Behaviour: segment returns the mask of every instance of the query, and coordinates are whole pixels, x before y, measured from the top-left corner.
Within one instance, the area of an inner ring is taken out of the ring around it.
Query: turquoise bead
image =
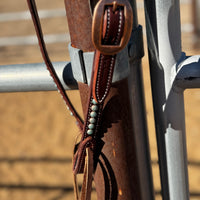
[[[93,99],[92,102],[95,106],[97,103],[95,99]]]
[[[90,123],[94,124],[96,121],[96,119],[94,118],[90,118],[89,121]]]
[[[89,124],[88,127],[90,129],[94,129],[95,127],[95,125],[93,124]]]
[[[93,130],[90,130],[90,128],[87,132],[88,135],[92,135],[93,134]]]
[[[96,117],[97,115],[97,113],[93,111],[90,113],[91,118],[92,117]]]
[[[94,105],[90,108],[94,111],[97,111],[98,110],[98,106],[96,105]]]

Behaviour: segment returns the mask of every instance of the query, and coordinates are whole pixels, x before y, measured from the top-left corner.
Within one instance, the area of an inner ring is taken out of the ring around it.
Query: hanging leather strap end
[[[92,187],[93,173],[94,166],[93,161],[93,154],[92,150],[88,147],[89,148],[86,148],[85,165],[84,164],[83,181],[81,191],[82,192],[79,192],[79,188],[77,180],[77,174],[74,174],[74,187],[75,199],[78,200],[90,200],[91,198]]]

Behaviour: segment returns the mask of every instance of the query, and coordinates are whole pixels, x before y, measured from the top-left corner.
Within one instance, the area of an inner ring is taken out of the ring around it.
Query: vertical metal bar
[[[185,200],[189,199],[187,164],[187,156],[186,147],[185,130],[184,107],[183,90],[175,91],[173,88],[173,70],[176,71],[176,65],[182,57],[181,46],[180,15],[180,6],[178,0],[170,1],[172,0],[151,0],[149,1],[145,0],[145,7],[148,45],[151,79],[153,98],[155,121],[157,136],[159,159],[162,190],[163,200],[176,200],[178,199]]]
[[[153,181],[152,177],[151,162],[149,148],[149,141],[147,132],[146,115],[145,104],[144,100],[143,87],[142,73],[141,66],[141,61],[139,60],[130,64],[131,69],[130,72],[129,82],[130,86],[130,94],[132,110],[133,119],[133,125],[136,149],[137,149],[137,153],[139,173],[140,184],[142,197],[141,199],[148,200],[153,200],[154,198]]]
[[[138,25],[137,8],[135,0],[131,0],[134,15],[133,26],[133,31],[131,39],[129,45],[129,54],[130,58],[129,62],[130,66],[129,85],[130,97],[131,101],[133,126],[134,132],[135,143],[137,151],[139,174],[141,193],[142,194],[141,199],[148,200],[153,200],[154,198],[153,182],[151,164],[150,154],[149,147],[149,143],[147,126],[146,115],[146,111],[144,99],[144,95],[143,80],[141,60],[144,54],[143,44],[143,40],[142,27]],[[135,33],[137,29],[137,35]],[[135,49],[135,52],[131,49]]]

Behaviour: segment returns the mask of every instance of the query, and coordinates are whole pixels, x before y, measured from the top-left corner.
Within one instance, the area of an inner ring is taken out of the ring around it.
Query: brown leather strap
[[[74,174],[81,173],[85,162],[85,159],[83,149],[91,149],[93,154],[94,160],[96,162],[100,161],[97,156],[101,154],[101,133],[101,121],[104,102],[110,90],[114,68],[116,56],[116,52],[118,52],[118,46],[122,48],[121,40],[123,37],[124,31],[127,31],[126,36],[130,35],[131,25],[129,26],[130,30],[127,30],[127,22],[125,25],[125,17],[124,12],[127,12],[127,8],[126,8],[121,0],[117,1],[107,0],[109,1],[107,5],[105,4],[105,0],[101,0],[97,5],[95,9],[94,13],[99,11],[102,12],[103,17],[97,14],[103,20],[98,24],[103,27],[99,29],[100,33],[93,32],[96,43],[97,50],[95,52],[93,70],[91,79],[91,83],[89,91],[89,96],[87,104],[87,109],[84,126],[82,134],[82,138],[76,153],[74,157],[73,168]],[[94,163],[93,167],[92,165],[90,173],[94,173],[95,167],[96,163]],[[91,195],[84,195],[83,191],[84,200],[89,199]],[[111,189],[113,184],[111,180],[111,182],[106,183]],[[83,181],[83,188],[87,188],[87,184]],[[112,199],[111,194],[105,199]],[[106,46],[106,52],[102,51]],[[103,165],[101,166],[103,171],[105,169]],[[86,172],[84,170],[84,177],[86,176]],[[96,34],[101,37],[96,37]],[[87,190],[88,194],[92,191],[88,191]],[[95,20],[99,18],[94,17]],[[92,24],[96,23],[94,20]],[[90,138],[88,143],[86,141]],[[125,41],[128,41],[127,37]],[[126,30],[123,28],[126,27]],[[100,52],[98,49],[99,46]]]
[[[65,91],[65,90],[57,75],[55,70],[49,57],[43,37],[43,33],[41,27],[36,5],[35,0],[27,0],[27,1],[32,18],[35,28],[39,44],[43,59],[56,85],[58,89],[58,90],[62,96],[64,101],[74,117],[76,118],[77,124],[81,131],[83,128],[83,122],[81,118],[73,106]]]
[[[83,172],[83,168],[85,161],[85,154],[84,150],[90,146],[95,152],[96,144],[96,139],[99,138],[98,134],[99,128],[101,124],[101,115],[104,101],[109,92],[112,80],[112,78],[115,62],[116,56],[115,51],[113,55],[106,55],[96,50],[94,58],[93,71],[91,79],[90,88],[90,92],[88,101],[87,106],[87,113],[82,134],[82,138],[76,153],[74,157],[73,166],[73,170],[74,174],[81,173]],[[105,11],[103,19],[102,40],[103,45],[119,45],[121,38],[123,34],[124,22],[124,11],[121,6],[116,7],[113,12],[113,5],[105,7]]]

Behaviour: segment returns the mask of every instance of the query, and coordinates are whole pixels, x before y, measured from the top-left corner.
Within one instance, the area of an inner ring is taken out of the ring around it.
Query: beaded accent
[[[99,105],[98,104],[95,100],[96,99],[92,99],[91,102],[90,106],[90,110],[91,112],[89,114],[88,118],[87,133],[88,135],[92,135],[94,132],[96,128],[96,125],[97,119],[96,119],[98,116]]]

